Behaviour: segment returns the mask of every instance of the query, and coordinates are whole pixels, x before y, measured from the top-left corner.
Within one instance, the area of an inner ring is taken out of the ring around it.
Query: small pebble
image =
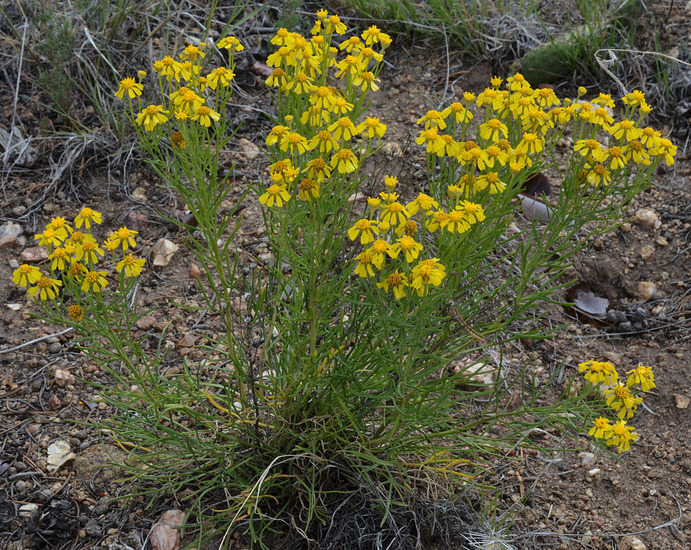
[[[598,468],[593,468],[595,469],[592,469],[587,472],[588,476],[593,477],[599,474],[602,471]]]
[[[56,354],[60,352],[62,347],[60,343],[56,342],[51,344],[48,347],[48,353],[52,354]]]

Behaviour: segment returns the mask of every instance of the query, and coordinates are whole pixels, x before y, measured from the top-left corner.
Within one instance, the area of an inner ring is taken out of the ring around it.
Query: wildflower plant
[[[116,335],[120,331],[131,331],[139,316],[135,302],[131,299],[139,277],[144,269],[145,259],[136,257],[133,252],[137,245],[136,241],[137,231],[122,227],[99,240],[97,230],[102,221],[102,213],[85,206],[71,222],[61,216],[52,218],[41,233],[34,235],[39,245],[45,247],[48,254],[48,261],[44,268],[27,264],[20,265],[13,273],[12,282],[27,289],[27,294],[34,299],[40,307],[45,318],[56,323],[66,323],[82,335],[91,335],[94,345],[97,337],[104,337],[108,344],[100,350],[117,349],[124,350],[122,338]],[[133,357],[127,351],[126,356]]]
[[[267,86],[275,91],[275,116],[265,143],[269,165],[264,178],[253,186],[264,217],[273,261],[242,270],[233,242],[242,222],[234,220],[246,195],[230,200],[231,184],[218,159],[232,135],[227,115],[236,55],[244,49],[236,37],[224,37],[213,47],[189,44],[176,59],[169,55],[154,63],[153,85],[144,73],[121,80],[117,93],[150,163],[167,187],[183,198],[193,223],[173,219],[187,232],[188,243],[205,270],[199,286],[223,330],[207,336],[206,357],[199,363],[184,363],[179,375],[160,376],[161,348],[147,352],[129,331],[114,352],[93,348],[106,366],[126,355],[125,369],[109,367],[115,383],[102,392],[119,413],[106,423],[120,439],[137,445],[127,471],[141,483],[134,494],[156,496],[165,486],[223,530],[239,529],[264,548],[267,534],[288,517],[296,532],[313,539],[334,520],[342,502],[357,493],[387,531],[392,547],[409,547],[399,523],[416,506],[416,487],[424,486],[432,497],[446,497],[460,484],[482,484],[489,458],[531,443],[524,431],[540,426],[579,429],[578,413],[586,410],[575,397],[538,408],[539,391],[522,375],[502,389],[477,385],[466,368],[449,375],[449,363],[461,354],[476,353],[516,338],[544,335],[536,324],[536,304],[554,299],[570,256],[588,241],[579,237],[611,229],[629,199],[646,187],[656,164],[673,162],[676,147],[642,123],[649,109],[640,93],[627,95],[620,123],[611,114],[611,98],[559,100],[552,90],[533,90],[520,75],[498,79],[477,96],[468,92],[445,108],[420,116],[417,143],[427,156],[427,184],[413,194],[395,174],[377,180],[364,170],[386,140],[387,123],[369,112],[371,94],[385,87],[380,77],[390,37],[376,26],[351,35],[339,17],[320,9],[309,37],[280,28],[272,39]],[[141,266],[131,252],[137,237],[123,227],[100,247],[73,244],[91,275],[79,275],[78,291],[100,295],[110,279],[95,263],[106,250],[118,253],[115,264],[123,281],[136,276]],[[520,208],[524,183],[533,174],[548,169],[560,170],[561,188],[546,223],[527,219],[517,231],[507,231]],[[58,294],[61,283],[24,266],[13,276],[41,298]],[[55,253],[72,231],[53,222],[38,238],[52,248],[51,261],[69,272],[67,254]],[[638,402],[615,392],[612,402],[623,421]],[[557,163],[557,143],[574,141],[565,163]],[[602,425],[598,431],[619,445],[627,438]],[[505,395],[516,389],[522,405],[507,409]],[[96,217],[83,214],[74,226],[97,224]],[[375,191],[361,201],[364,189]]]
[[[627,371],[628,376],[625,382],[620,381],[616,368],[609,362],[590,361],[579,364],[579,372],[583,373],[585,380],[590,384],[602,390],[606,405],[611,413],[616,415],[616,419],[613,423],[607,416],[600,416],[592,421],[593,426],[587,434],[604,441],[607,446],[616,446],[620,454],[630,449],[630,444],[638,440],[639,434],[633,431],[636,428],[626,423],[632,418],[643,401],[642,394],[656,387],[652,368],[642,365]]]

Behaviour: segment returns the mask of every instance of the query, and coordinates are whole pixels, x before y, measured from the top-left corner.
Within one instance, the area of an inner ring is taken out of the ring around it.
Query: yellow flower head
[[[107,281],[105,277],[107,274],[107,272],[95,271],[87,271],[84,276],[81,287],[81,290],[85,292],[89,292],[90,290],[96,293],[100,293],[103,288],[107,285]]]
[[[168,117],[164,116],[169,112],[165,110],[162,105],[149,105],[137,115],[136,122],[139,126],[143,125],[146,131],[152,132],[157,125],[161,125],[168,121]]]
[[[127,94],[130,99],[135,98],[142,95],[143,86],[130,77],[126,77],[126,78],[120,81],[119,89],[115,92],[115,96],[122,100],[125,93]]]
[[[127,254],[117,265],[115,270],[119,273],[125,270],[125,276],[128,277],[139,276],[145,263],[145,259],[138,259],[134,258],[131,254]]]
[[[84,207],[75,218],[74,222],[76,227],[76,228],[80,228],[83,224],[86,229],[90,229],[92,223],[99,224],[99,226],[102,222],[102,214],[88,207]]]
[[[269,207],[282,207],[284,203],[290,200],[290,195],[285,187],[274,184],[268,188],[264,194],[259,197],[259,202]]]
[[[36,284],[43,275],[38,267],[26,264],[22,264],[13,272],[12,282],[23,287],[27,287],[31,284]]]
[[[62,281],[50,278],[46,276],[41,276],[36,282],[36,286],[29,288],[28,291],[29,296],[34,297],[38,294],[39,299],[43,301],[49,299],[53,300],[57,297],[58,287],[62,286]]]
[[[382,281],[376,284],[379,288],[383,288],[385,292],[388,292],[390,287],[393,292],[395,299],[399,300],[407,295],[404,289],[408,286],[408,280],[406,276],[398,271],[395,271],[390,274]]]
[[[375,239],[375,235],[379,234],[378,222],[364,218],[357,221],[348,231],[348,235],[351,240],[355,240],[360,236],[360,243],[364,245],[374,241]]]
[[[69,307],[68,311],[68,315],[71,320],[75,322],[79,322],[82,320],[84,313],[82,306],[77,304],[74,304]]]
[[[641,365],[639,365],[634,369],[627,371],[628,376],[625,386],[630,387],[636,384],[640,384],[642,390],[646,392],[655,387],[654,380],[654,375],[651,368]]]

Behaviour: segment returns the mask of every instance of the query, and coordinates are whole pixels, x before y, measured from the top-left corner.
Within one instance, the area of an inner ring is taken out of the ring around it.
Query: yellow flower
[[[677,150],[677,146],[672,144],[672,142],[668,139],[662,138],[657,146],[651,153],[658,157],[662,157],[667,165],[670,166],[674,164],[674,158],[676,154]]]
[[[236,37],[232,36],[228,36],[223,38],[216,44],[219,49],[225,49],[230,51],[231,53],[235,51],[239,52],[245,49],[244,47]]]
[[[27,293],[32,297],[39,295],[40,300],[55,299],[57,295],[57,291],[58,287],[62,286],[62,281],[50,278],[45,276],[41,276],[36,283],[36,286],[29,288]]]
[[[618,445],[618,452],[621,453],[630,450],[630,443],[638,439],[638,434],[632,431],[634,427],[627,426],[625,420],[619,420],[616,424],[612,425],[610,429],[607,433],[608,440],[605,442],[609,446]]]
[[[543,150],[544,144],[544,138],[534,133],[525,132],[520,142],[516,147],[517,151],[525,152],[527,154],[539,153]]]
[[[630,120],[623,120],[608,127],[606,130],[618,140],[624,138],[628,141],[631,141],[640,138],[644,131],[636,127],[634,122]]]
[[[395,271],[387,276],[384,280],[377,284],[378,288],[383,288],[385,292],[388,292],[390,287],[392,289],[395,299],[399,300],[407,295],[404,288],[408,286],[408,281],[404,274]]]
[[[185,60],[195,61],[203,58],[206,54],[202,51],[206,44],[202,42],[197,46],[191,45],[191,44],[186,47],[180,55],[180,59]]]
[[[163,105],[149,105],[137,115],[136,123],[140,126],[143,124],[146,131],[152,132],[157,125],[161,125],[168,121],[168,117],[164,116],[169,112],[164,110]]]
[[[305,178],[300,181],[299,185],[298,198],[299,200],[308,201],[314,198],[318,198],[320,193],[319,192],[319,184],[314,180],[310,178]]]
[[[269,43],[276,46],[285,46],[292,47],[295,40],[291,33],[285,28],[279,28],[279,29]]]
[[[608,362],[600,362],[591,360],[578,365],[579,369],[579,372],[585,372],[584,376],[586,380],[593,384],[598,384],[603,382],[611,385],[617,383],[618,379],[618,373],[612,364]]]
[[[420,136],[416,140],[416,144],[421,145],[426,144],[426,150],[428,154],[438,154],[443,152],[445,147],[445,141],[439,136],[437,128],[432,127],[421,131]]]
[[[154,62],[154,70],[170,81],[174,79],[179,82],[182,70],[181,63],[177,62],[171,56],[166,56],[161,60]]]
[[[282,87],[286,85],[287,81],[287,75],[285,71],[280,67],[275,67],[272,73],[265,82],[267,86],[274,87]]]
[[[344,34],[347,32],[347,28],[345,24],[341,22],[339,17],[335,15],[331,15],[326,21],[326,34]]]
[[[331,169],[327,163],[321,158],[318,157],[310,161],[306,165],[308,177],[315,179],[318,183],[322,183],[331,176]]]
[[[379,86],[376,83],[381,81],[375,77],[374,73],[368,71],[363,72],[355,74],[353,78],[353,86],[359,86],[364,91],[370,90],[375,91],[379,90]]]
[[[424,260],[416,265],[412,270],[410,276],[410,285],[418,294],[421,297],[426,295],[428,285],[440,286],[442,281],[445,276],[445,267],[441,264],[437,258]]]
[[[12,282],[23,287],[27,287],[31,284],[37,283],[42,276],[41,270],[37,267],[26,264],[22,264],[13,272]]]
[[[361,34],[362,38],[368,46],[377,43],[381,43],[387,45],[391,43],[391,39],[390,36],[380,30],[376,25],[372,25]]]
[[[70,265],[68,272],[68,276],[72,279],[79,281],[89,271],[84,265],[77,261],[73,261]]]
[[[508,137],[508,127],[498,119],[490,119],[489,121],[479,126],[479,134],[481,138],[489,141],[496,142],[503,136],[504,138]]]
[[[122,100],[125,93],[126,93],[130,99],[140,96],[142,93],[143,87],[140,83],[136,82],[133,78],[127,77],[120,81],[119,89],[115,92],[115,96]]]
[[[227,87],[236,75],[232,71],[223,67],[218,67],[211,71],[207,76],[206,85],[213,90],[215,90],[219,87]]]
[[[605,150],[606,156],[606,161],[610,161],[610,169],[614,170],[618,168],[624,168],[628,160],[629,156],[625,150],[615,145]]]
[[[374,270],[373,255],[366,251],[361,253],[355,258],[359,262],[353,272],[361,277],[375,276]]]
[[[333,133],[333,137],[338,140],[349,140],[358,133],[357,130],[352,121],[349,117],[342,117],[328,127],[328,130]]]
[[[386,132],[387,126],[379,121],[379,119],[375,117],[367,117],[364,121],[359,124],[356,129],[357,133],[362,133],[366,131],[367,137],[371,139],[375,137],[382,138]]]
[[[588,161],[603,162],[606,158],[606,154],[597,140],[593,139],[583,139],[576,141],[574,147],[574,151],[579,151],[581,155],[586,157]]]
[[[617,416],[621,419],[632,417],[637,407],[643,400],[643,398],[634,396],[628,388],[620,382],[617,382],[612,388],[605,390],[606,403],[615,411],[618,411]]]
[[[587,180],[590,184],[594,186],[598,186],[601,184],[609,184],[611,181],[611,173],[604,165],[600,164],[595,164],[592,168],[587,175]]]
[[[284,68],[290,66],[295,66],[297,62],[294,54],[291,49],[286,46],[281,46],[277,51],[272,54],[268,56],[266,63],[268,66],[279,67]]]
[[[126,227],[122,227],[110,234],[108,241],[109,240],[116,243],[116,248],[121,245],[124,252],[131,246],[133,249],[136,245],[135,238],[133,237],[139,233],[137,231],[131,230]]]
[[[465,108],[462,103],[458,102],[453,102],[450,106],[443,110],[441,114],[444,119],[449,118],[447,117],[452,116],[456,124],[467,122],[473,119],[473,113]]]
[[[173,148],[184,149],[186,148],[186,141],[183,134],[178,131],[176,131],[171,134],[171,143]]]
[[[426,213],[433,209],[437,209],[439,206],[438,202],[432,197],[424,193],[420,193],[415,199],[407,204],[406,208],[410,216],[414,216],[419,210],[421,210]]]
[[[465,211],[462,207],[457,206],[454,210],[449,211],[447,216],[446,216],[441,220],[440,225],[443,229],[450,231],[452,233],[463,233],[469,229],[471,225],[466,216]]]
[[[639,105],[645,102],[645,94],[638,90],[634,90],[621,99],[626,105],[634,107]]]
[[[350,149],[341,149],[331,157],[331,164],[332,168],[337,169],[339,173],[344,174],[353,172],[357,170],[359,164],[357,158]]]
[[[76,322],[80,322],[82,320],[84,313],[83,307],[77,304],[74,304],[69,307],[68,311],[68,315],[72,321]]]
[[[39,246],[46,246],[50,247],[55,246],[59,246],[64,238],[64,236],[62,240],[60,237],[60,233],[49,226],[47,226],[43,233],[37,234],[35,235],[34,239],[39,241]]]
[[[83,258],[88,264],[92,265],[98,262],[97,256],[103,256],[104,252],[93,239],[85,241],[81,246],[77,248],[76,252],[75,259],[80,260]]]
[[[195,114],[191,117],[193,121],[194,120],[198,120],[201,125],[206,127],[210,127],[211,123],[211,119],[217,122],[220,118],[220,113],[213,110],[206,106],[202,105],[203,106],[198,107]]]
[[[406,207],[399,202],[395,201],[381,206],[381,221],[390,225],[391,226],[396,226],[405,222],[409,216]]]
[[[325,86],[312,86],[310,89],[310,102],[318,108],[328,110],[335,101],[336,97],[335,91],[331,87]]]
[[[273,207],[274,203],[278,207],[282,207],[284,203],[290,200],[290,195],[284,186],[273,184],[268,188],[264,194],[259,197],[259,202],[269,207]]]
[[[395,244],[391,245],[389,250],[389,254],[392,258],[396,258],[402,251],[405,256],[406,262],[411,263],[419,256],[419,254],[423,249],[423,245],[417,242],[411,237],[407,235],[404,235],[399,238]]]
[[[76,217],[74,221],[76,228],[80,228],[83,224],[86,229],[90,229],[92,223],[98,224],[102,224],[102,214],[88,207],[84,207]]]
[[[309,146],[306,138],[298,133],[296,132],[288,131],[281,137],[280,144],[280,150],[285,152],[289,151],[292,155],[297,153],[302,154],[308,150]]]
[[[331,112],[336,114],[340,114],[345,115],[352,111],[354,105],[348,102],[344,97],[340,96],[334,96],[334,100],[330,108]]]
[[[386,254],[390,252],[390,246],[388,242],[382,239],[376,239],[372,244],[367,250],[373,257],[373,263],[380,269],[384,261]]]
[[[342,42],[339,46],[339,50],[344,50],[344,48],[347,53],[351,53],[352,49],[362,45],[362,42],[360,38],[356,36],[353,36],[348,39]]]
[[[610,420],[604,417],[600,417],[593,421],[594,426],[587,434],[596,438],[608,438],[611,431],[612,427]]]
[[[375,237],[374,236],[379,234],[379,229],[377,226],[377,222],[364,218],[357,221],[348,231],[348,235],[351,240],[355,240],[360,236],[360,243],[364,245],[374,241]]]
[[[627,371],[628,376],[625,386],[630,387],[635,384],[640,384],[642,390],[646,392],[655,387],[654,380],[654,375],[651,368],[641,365],[639,365],[634,369]]]
[[[56,248],[49,257],[50,260],[52,260],[50,267],[51,271],[55,271],[56,269],[61,271],[65,269],[65,261],[69,259],[69,256],[64,248]]]
[[[437,128],[441,130],[446,128],[445,118],[442,113],[435,110],[429,110],[424,116],[417,120],[418,125],[424,123],[425,129],[433,128]]]
[[[124,256],[122,260],[118,263],[115,270],[119,273],[124,269],[126,277],[139,276],[145,263],[145,259],[138,259],[134,258],[131,254],[126,255],[128,256]]]
[[[87,271],[84,277],[84,279],[81,287],[81,291],[88,292],[93,289],[93,292],[100,293],[102,289],[107,285],[107,281],[104,276],[107,275],[107,272],[95,271]]]

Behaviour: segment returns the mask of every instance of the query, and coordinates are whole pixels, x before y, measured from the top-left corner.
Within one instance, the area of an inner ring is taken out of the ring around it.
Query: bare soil
[[[495,483],[503,488],[501,507],[515,520],[504,539],[518,548],[641,548],[678,549],[687,548],[691,535],[691,419],[689,415],[691,346],[691,197],[689,153],[681,142],[675,167],[657,174],[652,187],[629,206],[629,219],[616,231],[595,240],[575,260],[573,275],[622,314],[613,322],[593,322],[574,311],[555,306],[548,309],[547,322],[567,327],[550,340],[517,343],[504,350],[506,375],[525,367],[542,384],[552,385],[543,399],[556,399],[581,360],[610,360],[623,372],[641,363],[654,367],[657,387],[646,399],[646,407],[634,421],[642,440],[620,458],[604,452],[585,434],[576,434],[576,452],[556,452],[551,456],[523,453],[497,462]],[[162,236],[181,246],[169,266],[145,271],[137,299],[157,309],[146,331],[157,336],[166,322],[173,322],[166,337],[175,353],[169,355],[170,369],[184,357],[201,358],[202,351],[188,344],[203,337],[203,330],[194,327],[199,317],[175,305],[203,306],[203,298],[191,273],[195,259],[184,245],[184,235],[156,215],[161,210],[176,218],[184,215],[184,206],[156,185],[156,180],[145,168],[71,169],[71,177],[49,186],[47,161],[53,141],[43,140],[35,166],[14,169],[6,178],[0,198],[1,223],[12,221],[21,224],[24,236],[0,252],[0,314],[0,547],[16,550],[34,548],[107,548],[121,550],[145,548],[148,533],[163,511],[176,507],[175,494],[161,499],[153,509],[142,509],[139,501],[112,500],[129,492],[117,467],[104,465],[125,460],[127,453],[90,426],[89,421],[113,413],[98,399],[90,382],[107,382],[106,375],[77,350],[73,333],[59,334],[64,327],[50,326],[30,315],[36,311],[22,291],[10,283],[14,262],[34,244],[33,237],[55,215],[71,218],[85,204],[104,213],[102,236],[124,224],[136,224],[142,237],[139,254],[150,258],[152,245]],[[424,179],[424,157],[412,141],[416,120],[429,109],[448,104],[465,91],[481,92],[493,71],[489,65],[441,55],[425,46],[394,50],[381,77],[383,85],[372,106],[372,113],[388,125],[387,144],[372,172],[395,174],[410,191]],[[235,163],[237,192],[259,178],[266,163],[260,151],[269,123],[258,109],[268,110],[269,97],[259,78],[247,68],[237,77],[243,91],[236,117],[243,122],[227,161]],[[255,259],[268,251],[255,195],[250,195],[238,247]],[[66,440],[77,457],[52,474],[47,469],[47,447],[57,440]],[[51,114],[34,110],[31,97],[21,100],[19,115],[28,131],[41,132],[41,122]],[[575,434],[547,433],[539,435],[547,447],[573,448]],[[12,118],[11,102],[3,101],[0,119],[4,125]],[[655,283],[654,296],[643,296],[640,282]],[[651,210],[660,222],[648,223],[640,210]],[[37,505],[35,513],[19,514],[20,506]],[[652,255],[640,254],[645,246],[653,247]],[[20,345],[47,336],[27,347]]]

